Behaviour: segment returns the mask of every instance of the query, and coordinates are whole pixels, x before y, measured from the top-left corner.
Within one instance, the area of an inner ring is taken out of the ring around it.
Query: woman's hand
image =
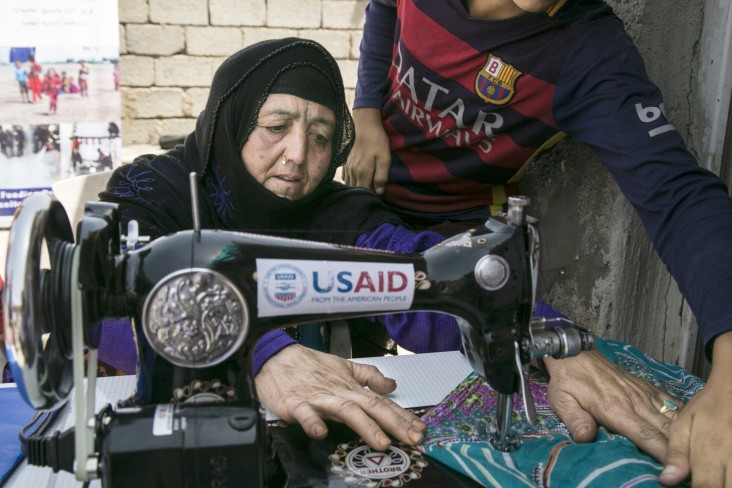
[[[665,467],[659,479],[664,485],[674,485],[680,483],[691,473],[693,486],[716,487],[732,487],[732,332],[728,332],[717,337],[714,344],[714,360],[711,374],[705,387],[691,400],[672,425],[669,437],[668,451],[664,459]]]
[[[343,175],[345,183],[351,186],[362,186],[373,190],[378,194],[383,194],[387,183],[391,160],[388,136],[383,127],[380,110],[373,108],[363,108],[353,110],[353,115],[355,127],[355,142],[343,170]]]
[[[576,442],[592,442],[596,436],[598,424],[624,436],[661,463],[667,452],[669,434],[673,420],[684,407],[682,402],[612,363],[597,351],[588,351],[576,357],[559,360],[545,357],[545,364],[551,377],[548,389],[548,398],[553,409],[565,423]],[[667,399],[678,405],[679,410],[660,413],[659,409]]]
[[[353,430],[371,447],[378,450],[385,450],[392,444],[384,430],[405,444],[419,444],[423,439],[426,426],[419,418],[381,395],[396,390],[396,381],[383,376],[374,366],[360,364],[298,345],[292,345],[283,349],[264,364],[255,380],[259,399],[273,412],[285,421],[300,423],[308,436],[317,439],[325,438],[328,432],[324,419],[343,422]]]

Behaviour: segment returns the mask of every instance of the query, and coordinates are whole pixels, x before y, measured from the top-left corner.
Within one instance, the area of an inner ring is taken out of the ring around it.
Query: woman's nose
[[[292,131],[288,136],[285,153],[288,161],[291,161],[296,164],[303,164],[306,162],[307,148],[307,140],[304,134],[300,134],[299,131]]]

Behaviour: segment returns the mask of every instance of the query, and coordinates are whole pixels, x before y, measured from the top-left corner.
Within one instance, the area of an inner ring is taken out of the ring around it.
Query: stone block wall
[[[124,145],[157,144],[161,135],[185,135],[194,129],[196,117],[204,107],[213,73],[226,57],[244,47],[262,40],[285,37],[298,37],[316,40],[332,53],[339,63],[346,88],[347,100],[351,103],[355,87],[358,58],[366,0],[119,0],[120,36],[120,61],[122,104],[122,136]]]

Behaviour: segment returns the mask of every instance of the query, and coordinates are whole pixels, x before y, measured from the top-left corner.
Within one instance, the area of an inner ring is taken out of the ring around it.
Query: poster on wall
[[[109,170],[120,164],[121,144],[120,132],[121,100],[119,89],[119,34],[117,0],[4,0],[0,4],[0,228],[8,228],[16,209],[24,197],[37,192],[50,192],[53,183],[61,179]]]

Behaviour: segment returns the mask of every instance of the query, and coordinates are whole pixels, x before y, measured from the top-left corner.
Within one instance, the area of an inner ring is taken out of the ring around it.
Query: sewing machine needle
[[[499,450],[504,451],[509,451],[513,446],[511,428],[512,424],[513,402],[514,394],[505,394],[499,393],[496,406],[497,438],[494,447]]]

